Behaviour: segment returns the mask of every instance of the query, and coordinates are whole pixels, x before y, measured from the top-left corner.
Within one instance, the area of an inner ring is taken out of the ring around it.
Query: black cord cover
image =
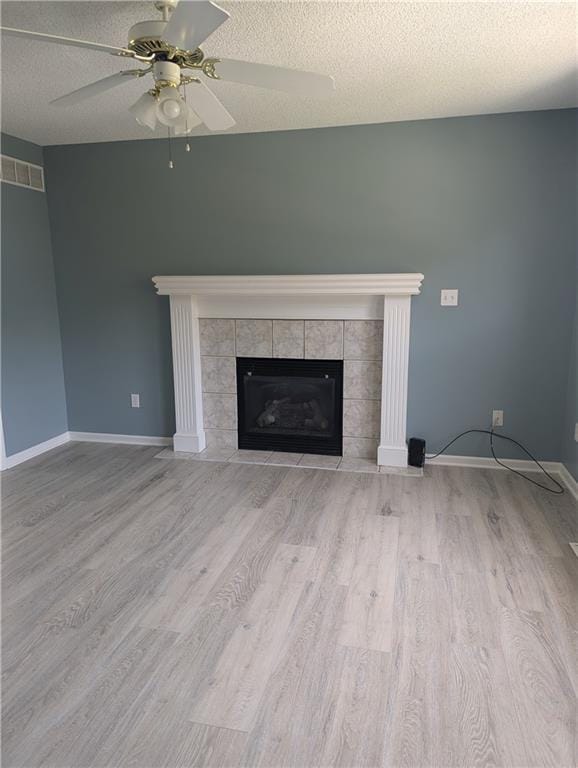
[[[490,436],[490,450],[493,458],[497,464],[517,475],[536,486],[551,493],[558,495],[564,494],[565,489],[542,465],[523,445],[511,437],[497,433],[492,430],[476,429],[468,429],[458,435],[454,438],[438,452],[430,456],[426,456],[426,460],[431,460],[436,458],[442,454],[454,443],[463,436],[473,433],[486,434]],[[557,488],[554,489],[534,480],[521,472],[507,465],[496,456],[494,448],[494,437],[509,441],[517,446],[531,459]]]

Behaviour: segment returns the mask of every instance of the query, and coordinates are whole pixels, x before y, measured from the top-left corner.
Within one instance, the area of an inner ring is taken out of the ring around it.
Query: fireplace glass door
[[[237,358],[238,428],[239,448],[337,455],[342,454],[342,389],[343,363],[339,360],[306,360],[255,358]]]

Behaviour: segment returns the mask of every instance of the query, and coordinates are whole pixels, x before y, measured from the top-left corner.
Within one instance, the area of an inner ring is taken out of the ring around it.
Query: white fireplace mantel
[[[409,274],[270,275],[250,276],[158,276],[153,278],[158,294],[170,296],[175,399],[176,431],[174,438],[174,450],[197,453],[203,450],[206,444],[203,420],[199,326],[199,317],[298,319],[383,319],[383,366],[381,404],[381,432],[378,453],[378,465],[403,466],[407,463],[406,426],[411,296],[420,293],[423,274]]]

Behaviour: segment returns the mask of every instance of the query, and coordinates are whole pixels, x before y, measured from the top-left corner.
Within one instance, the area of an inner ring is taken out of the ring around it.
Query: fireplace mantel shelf
[[[379,465],[402,466],[407,463],[406,423],[411,297],[420,293],[423,275],[419,273],[401,274],[386,274],[195,276],[157,276],[152,279],[159,295],[170,295],[176,425],[177,429],[174,439],[174,450],[197,453],[205,448],[206,440],[204,427],[199,326],[199,318],[235,318],[357,320],[379,319],[383,321],[383,344],[380,441],[377,457]]]
[[[154,276],[153,281],[159,295],[261,295],[368,295],[372,296],[395,295],[414,295],[419,293],[424,276],[418,272],[405,274],[393,273],[385,274],[270,275],[219,276]]]

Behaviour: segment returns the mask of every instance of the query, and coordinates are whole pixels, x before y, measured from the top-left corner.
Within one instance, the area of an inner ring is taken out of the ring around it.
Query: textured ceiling
[[[233,132],[267,131],[577,106],[577,48],[576,5],[572,2],[283,2],[221,2],[232,16],[203,46],[206,55],[239,58],[312,70],[335,76],[336,93],[323,102],[219,81],[211,85],[238,122]],[[5,37],[2,46],[2,130],[43,145],[150,138],[153,134],[136,124],[126,109],[145,89],[142,81],[129,82],[86,103],[62,110],[47,104],[53,98],[126,67],[135,66],[106,54]],[[2,2],[2,25],[124,46],[129,27],[137,21],[159,17],[151,2]]]

